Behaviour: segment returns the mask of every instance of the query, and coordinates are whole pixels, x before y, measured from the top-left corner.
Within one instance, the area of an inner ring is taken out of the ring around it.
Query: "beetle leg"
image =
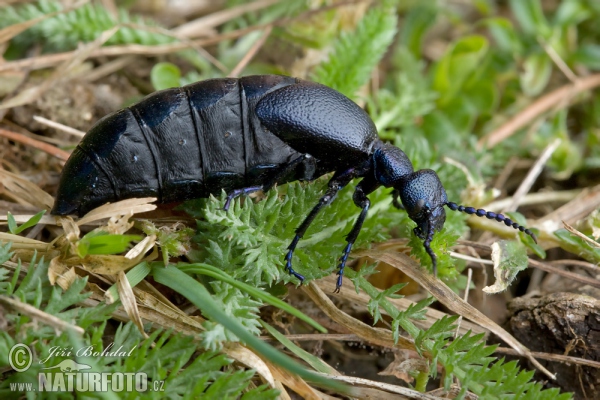
[[[309,154],[304,154],[284,165],[274,174],[274,176],[267,180],[267,181],[263,186],[263,190],[266,191],[270,190],[274,185],[296,168],[300,164],[305,160],[311,157]]]
[[[328,184],[328,189],[301,224],[296,230],[296,235],[288,247],[288,252],[285,257],[286,263],[286,271],[297,278],[302,282],[304,278],[302,275],[294,271],[292,267],[292,259],[293,253],[300,239],[302,238],[306,231],[322,208],[332,202],[339,191],[353,179],[356,177],[357,171],[356,169],[350,169],[341,173],[336,173]]]
[[[229,193],[226,200],[223,210],[226,211],[229,209],[231,201],[235,198],[243,194],[246,195],[263,189],[263,186],[252,186],[254,187],[249,187],[240,189],[236,189]]]
[[[398,199],[400,195],[400,191],[396,189],[395,188],[392,192],[392,194],[393,198],[392,203],[395,208],[404,210],[405,208],[401,202]]]
[[[351,249],[359,234],[370,207],[370,201],[367,196],[380,186],[378,182],[370,178],[364,178],[357,186],[353,196],[353,200],[356,205],[362,209],[362,210],[353,227],[350,232],[346,237],[347,245],[344,249],[342,255],[339,259],[340,263],[338,267],[336,287],[334,292],[338,293],[340,291],[342,284],[344,268]]]
[[[303,155],[295,159],[284,165],[275,173],[273,177],[268,180],[264,185],[248,187],[246,188],[236,189],[230,192],[227,197],[223,210],[227,211],[229,208],[232,200],[237,197],[241,195],[246,195],[260,190],[267,191],[271,189],[280,179],[284,177],[295,168],[303,161],[310,156],[304,153]]]

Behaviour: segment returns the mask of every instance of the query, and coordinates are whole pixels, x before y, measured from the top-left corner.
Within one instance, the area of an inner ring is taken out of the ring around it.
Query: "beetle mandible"
[[[392,188],[394,206],[404,209],[417,225],[413,232],[422,239],[436,274],[437,258],[430,245],[436,231],[441,230],[445,221],[445,205],[452,210],[497,220],[536,238],[531,231],[502,215],[449,202],[444,188],[436,173],[429,169],[414,171],[411,161],[402,150],[379,139],[374,123],[363,109],[342,94],[321,84],[280,75],[262,75],[239,78],[212,79],[153,93],[134,105],[105,116],[94,125],[73,152],[64,168],[52,214],[61,215],[76,214],[80,216],[101,204],[134,197],[157,197],[159,202],[167,203],[208,196],[224,189],[228,194],[224,208],[228,209],[232,199],[240,195],[271,188],[275,184],[298,180],[311,180],[330,172],[334,173],[324,194],[298,228],[285,257],[287,271],[303,282],[304,277],[292,269],[292,257],[296,246],[318,213],[334,200],[337,193],[355,178],[362,178],[354,190],[353,201],[362,210],[349,234],[338,267],[337,292],[341,287],[345,263],[371,206],[368,195],[381,186]]]

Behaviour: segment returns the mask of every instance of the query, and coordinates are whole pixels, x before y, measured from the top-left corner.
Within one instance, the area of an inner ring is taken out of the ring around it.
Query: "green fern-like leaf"
[[[132,16],[124,9],[120,8],[116,17],[112,16],[105,8],[100,5],[88,3],[72,11],[46,19],[13,38],[14,43],[26,48],[35,43],[42,44],[45,49],[55,51],[66,50],[75,48],[79,42],[92,42],[103,32],[121,24],[120,29],[108,40],[107,44],[136,44],[153,45],[173,42],[175,38],[155,31],[158,26],[155,22],[136,16]],[[12,7],[5,7],[0,16],[0,29],[10,25],[23,22],[62,10],[63,6],[59,1],[41,0],[36,3]]]
[[[322,64],[316,69],[313,79],[323,84],[333,88],[349,97],[354,98],[357,90],[366,83],[372,70],[379,62],[387,50],[393,39],[396,32],[397,17],[394,8],[382,7],[372,8],[362,19],[354,32],[342,34],[335,45],[328,61]]]
[[[456,328],[455,323],[457,316],[445,317],[437,321],[427,330],[418,329],[411,321],[414,317],[422,318],[424,309],[433,300],[427,299],[404,311],[399,310],[365,279],[356,273],[355,283],[372,298],[369,309],[374,318],[381,315],[379,310],[372,310],[377,305],[382,308],[393,318],[392,325],[394,337],[398,337],[400,328],[404,329],[414,340],[419,355],[428,354],[430,365],[442,365],[445,371],[443,379],[445,387],[449,388],[456,377],[460,382],[462,395],[470,391],[482,397],[493,399],[508,398],[547,399],[559,398],[565,400],[571,397],[569,393],[558,396],[558,390],[542,390],[542,385],[531,381],[534,372],[520,370],[515,362],[506,363],[491,356],[496,346],[486,346],[483,340],[483,334],[473,335],[469,332],[452,341]],[[417,382],[417,387],[426,387],[427,374],[420,372],[419,377],[426,382]],[[434,378],[437,374],[437,368],[430,368],[429,375]]]
[[[202,262],[216,266],[238,279],[255,286],[269,286],[276,282],[298,282],[295,278],[283,270],[285,254],[297,228],[324,193],[325,179],[308,185],[296,182],[285,186],[286,195],[280,198],[276,190],[269,191],[267,199],[255,203],[249,199],[243,202],[236,201],[227,212],[223,211],[224,195],[219,199],[199,200],[188,204],[183,208],[194,216],[203,218],[198,221],[198,233],[194,239],[201,249],[188,255],[193,262]],[[345,245],[345,236],[350,230],[358,215],[359,209],[354,206],[352,200],[352,187],[343,190],[334,202],[319,214],[297,247],[293,261],[294,269],[308,279],[318,279],[333,271]],[[384,239],[385,232],[382,227],[391,224],[391,213],[383,212],[389,209],[389,197],[384,189],[370,195],[373,206],[355,245],[355,250],[368,243]]]

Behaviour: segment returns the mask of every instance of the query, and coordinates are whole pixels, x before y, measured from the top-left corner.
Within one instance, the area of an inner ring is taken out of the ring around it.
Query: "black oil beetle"
[[[78,145],[64,167],[55,204],[52,213],[56,215],[83,214],[105,203],[135,197],[157,197],[159,202],[170,203],[217,194],[224,190],[229,194],[224,209],[237,196],[271,188],[274,184],[298,180],[313,180],[329,172],[334,172],[326,192],[298,228],[285,257],[287,271],[302,281],[304,277],[292,269],[292,256],[297,244],[318,213],[333,200],[338,192],[355,178],[362,178],[354,190],[353,201],[362,210],[349,234],[338,268],[337,291],[341,286],[345,263],[370,208],[368,195],[381,186],[393,188],[393,204],[404,209],[417,226],[414,230],[430,256],[436,273],[437,258],[430,246],[434,233],[444,227],[446,206],[452,210],[496,220],[535,237],[532,232],[502,215],[448,202],[445,190],[436,173],[429,169],[414,171],[411,161],[401,149],[380,140],[374,124],[366,112],[342,94],[326,86],[296,78],[274,75],[242,77],[206,80],[183,87],[164,90],[151,94],[136,104],[108,115],[97,122]]]

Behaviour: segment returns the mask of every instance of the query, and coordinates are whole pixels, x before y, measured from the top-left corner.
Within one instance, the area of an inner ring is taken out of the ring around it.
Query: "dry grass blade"
[[[590,238],[574,228],[570,225],[564,221],[562,221],[564,228],[574,235],[577,236],[593,247],[600,248],[600,243]]]
[[[144,329],[140,314],[137,305],[136,299],[132,289],[126,276],[124,272],[121,270],[117,276],[117,286],[121,302],[130,319],[134,322],[142,336],[147,339],[148,337]]]
[[[529,191],[542,171],[543,168],[553,154],[561,143],[561,139],[556,138],[544,150],[528,173],[514,194],[510,204],[503,212],[515,211],[517,209],[523,198]]]
[[[231,72],[228,76],[231,77],[237,77],[243,70],[256,54],[259,50],[264,44],[271,33],[272,29],[272,25],[266,28],[261,36],[252,47],[244,56]]]
[[[110,203],[99,207],[91,211],[77,221],[77,225],[82,226],[98,220],[107,219],[119,215],[134,215],[140,213],[151,211],[156,209],[158,207],[153,203],[158,199],[149,197],[147,198],[138,198],[128,199],[113,203]]]
[[[536,352],[532,352],[533,356],[539,359],[542,359],[550,361],[555,361],[578,365],[587,366],[600,369],[600,361],[589,360],[571,356],[565,355],[548,353]],[[515,350],[510,348],[499,347],[494,351],[497,353],[518,356],[518,354]]]
[[[294,374],[292,374],[285,370],[271,363],[267,363],[275,379],[281,382],[293,390],[297,393],[304,399],[321,400],[321,396],[305,381],[301,378]]]
[[[48,271],[48,275],[49,281],[51,285],[59,285],[62,289],[66,291],[72,285],[75,280],[79,278],[76,272],[74,267],[68,268],[60,259],[60,257],[54,257],[50,262]]]
[[[279,2],[279,0],[260,0],[225,9],[199,18],[181,25],[178,27],[171,30],[178,36],[189,38],[196,38],[202,36],[206,36],[212,33],[212,29],[231,20],[247,13],[257,11],[270,6]]]
[[[534,225],[547,232],[553,232],[561,228],[565,222],[571,224],[586,217],[591,213],[600,207],[600,184],[590,188],[586,188],[572,200],[537,221]]]
[[[44,242],[29,238],[20,235],[16,235],[4,232],[0,232],[0,243],[6,243],[11,242],[12,244],[11,249],[28,249],[42,251],[44,252],[49,250],[51,248],[50,244]]]
[[[5,189],[5,195],[9,195],[19,203],[33,206],[41,210],[45,209],[50,210],[54,203],[54,199],[37,185],[25,179],[19,175],[0,169],[0,181]]]
[[[82,138],[85,134],[84,132],[48,119],[34,114],[33,118],[35,121],[47,126],[75,136],[78,138]]]
[[[379,389],[388,392],[398,394],[404,396],[401,398],[424,400],[440,400],[444,398],[440,397],[434,396],[428,394],[419,392],[415,390],[387,383],[379,382],[361,378],[345,376],[328,375],[324,375],[331,379],[347,383],[353,385],[352,395],[362,398],[369,398],[362,395],[360,388],[356,387],[357,386]]]
[[[342,298],[354,304],[358,304],[366,306],[371,299],[368,295],[362,292],[358,294],[354,291],[347,290],[342,293],[334,293],[336,286],[336,276],[328,276],[317,281],[318,287],[326,293],[331,293],[332,296]],[[416,326],[422,329],[428,329],[438,320],[447,315],[446,313],[427,307],[426,310],[426,319],[412,321]],[[469,330],[475,333],[489,332],[487,330],[476,324],[466,321],[464,321],[459,333],[464,334]],[[396,299],[390,298],[387,300],[399,309],[406,309],[415,304],[415,302],[405,298]],[[383,315],[387,315],[386,311],[382,309],[381,312]]]
[[[559,105],[563,108],[569,104],[563,100],[566,98],[571,98],[578,94],[595,88],[600,86],[600,74],[596,74],[580,79],[575,83],[566,85],[551,92],[541,97],[531,104],[518,114],[501,126],[483,137],[479,140],[478,145],[480,148],[485,147],[490,148],[501,142],[516,133],[519,129],[523,128],[540,116]]]
[[[5,99],[0,105],[0,110],[7,109],[27,104],[37,99],[48,89],[53,85],[61,81],[74,67],[78,66],[114,35],[118,31],[119,27],[115,27],[105,31],[95,40],[83,46],[74,52],[70,53],[70,57],[66,58],[55,70],[50,76],[39,85],[28,88],[22,91],[17,95],[11,98]]]
[[[340,324],[364,340],[372,344],[390,348],[402,348],[412,350],[417,350],[413,341],[400,336],[396,344],[394,343],[392,331],[385,329],[372,327],[338,309],[313,280],[306,286],[301,287],[307,294],[328,317]]]
[[[0,295],[0,303],[15,310],[24,315],[29,316],[32,320],[37,321],[54,328],[57,332],[72,331],[81,336],[85,333],[84,329],[76,325],[71,324],[28,304],[22,302],[18,299]]]
[[[520,206],[529,205],[536,205],[552,203],[565,203],[572,200],[581,193],[582,189],[575,189],[571,190],[560,191],[527,193],[519,202]],[[507,197],[500,200],[494,201],[485,206],[487,210],[499,212],[499,211],[508,208],[513,202],[512,197]]]
[[[30,147],[38,149],[47,153],[52,156],[57,158],[65,162],[71,154],[67,152],[47,143],[42,142],[24,135],[1,128],[0,129],[0,136],[16,142],[18,142]]]
[[[442,282],[421,270],[418,264],[409,257],[399,253],[392,252],[368,250],[357,255],[364,256],[368,256],[376,260],[385,262],[402,271],[418,283],[449,309],[466,318],[480,325],[494,333],[514,349],[521,355],[527,357],[536,367],[550,378],[554,380],[555,376],[543,366],[531,355],[531,351],[523,345],[510,334],[478,310],[463,300]]]
[[[240,363],[250,368],[255,369],[258,374],[272,387],[277,387],[276,382],[271,370],[265,361],[264,361],[252,351],[237,343],[229,343],[224,345],[223,352]]]

